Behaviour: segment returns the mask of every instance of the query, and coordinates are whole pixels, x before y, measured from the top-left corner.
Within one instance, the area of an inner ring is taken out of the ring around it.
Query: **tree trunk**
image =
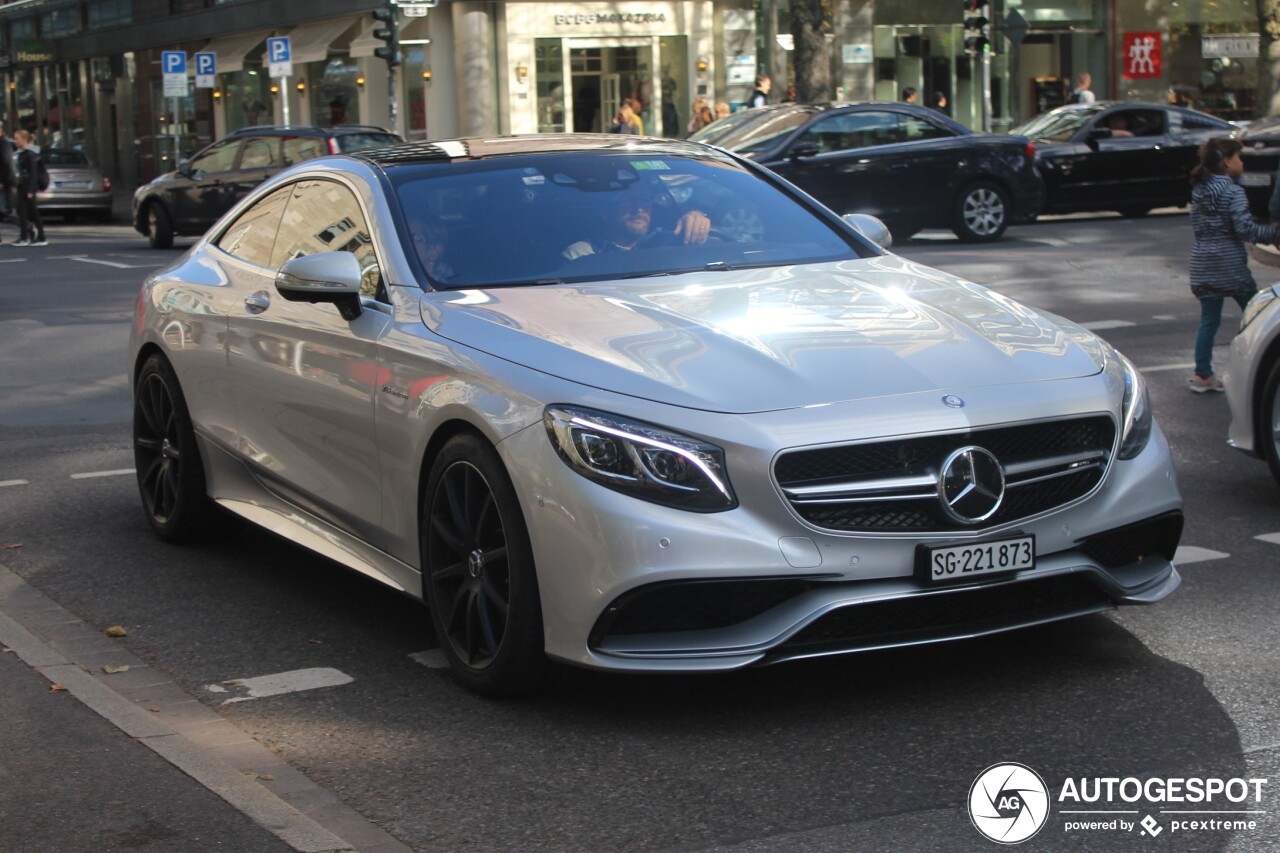
[[[1260,43],[1258,93],[1255,109],[1258,118],[1280,113],[1280,0],[1255,0],[1259,21]]]
[[[829,47],[823,32],[824,14],[824,0],[790,0],[790,22],[794,43],[794,63],[797,91],[798,102],[819,102],[832,100]],[[1258,0],[1259,4],[1266,1],[1280,6],[1280,0]]]

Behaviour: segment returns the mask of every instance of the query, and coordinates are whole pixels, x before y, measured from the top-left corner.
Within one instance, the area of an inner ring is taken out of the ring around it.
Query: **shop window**
[[[132,23],[132,0],[91,0],[86,5],[86,14],[87,28],[91,30]]]
[[[565,120],[566,113],[564,85],[563,50],[560,39],[556,38],[536,39],[535,54],[535,64],[538,113],[537,118],[539,133],[550,133],[566,131]]]
[[[325,63],[323,73],[310,82],[312,115],[316,125],[329,126],[360,123],[358,87],[356,81],[359,76],[359,67],[355,61],[334,58]]]
[[[73,35],[79,31],[78,8],[73,7],[50,10],[40,15],[40,33],[46,37],[63,37]]]
[[[26,17],[13,20],[9,25],[11,39],[15,43],[24,39],[32,39],[36,37],[36,22],[34,17]]]

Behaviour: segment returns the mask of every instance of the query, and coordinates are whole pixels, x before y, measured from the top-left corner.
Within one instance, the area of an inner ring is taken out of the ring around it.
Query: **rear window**
[[[404,140],[396,134],[370,131],[371,132],[345,133],[334,137],[339,153],[350,153],[366,149],[391,145],[401,144]]]
[[[86,155],[81,151],[73,149],[47,149],[41,152],[41,157],[48,166],[86,166],[90,164]]]

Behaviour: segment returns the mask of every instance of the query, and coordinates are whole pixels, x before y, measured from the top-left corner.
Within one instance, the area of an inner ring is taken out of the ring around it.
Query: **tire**
[[[222,514],[207,494],[205,473],[185,398],[170,364],[163,356],[153,353],[142,366],[134,391],[133,434],[135,465],[144,511],[153,530],[164,540],[177,543],[198,541],[218,530]]]
[[[147,206],[146,213],[147,235],[150,246],[154,249],[167,249],[173,246],[174,233],[171,221],[166,209],[158,203],[153,203]]]
[[[960,193],[955,206],[953,231],[963,242],[991,242],[1001,237],[1007,227],[1010,215],[1008,194],[1002,187],[989,181],[979,181],[968,186]]]
[[[1280,359],[1271,366],[1263,385],[1259,409],[1256,416],[1257,428],[1256,433],[1259,453],[1265,459],[1274,478],[1280,484]]]
[[[432,464],[424,497],[420,527],[424,595],[438,640],[456,677],[473,692],[489,696],[512,696],[532,693],[547,686],[560,667],[546,658],[540,599],[528,531],[513,487],[496,451],[480,437],[466,433],[450,438]]]
[[[1121,207],[1117,210],[1124,218],[1137,218],[1146,217],[1152,208],[1139,205]]]

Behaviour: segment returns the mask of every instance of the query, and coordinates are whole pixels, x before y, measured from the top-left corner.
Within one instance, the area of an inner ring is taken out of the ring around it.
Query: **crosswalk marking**
[[[24,485],[29,484],[29,481],[24,479],[14,479],[12,480],[0,481],[0,488]]]
[[[1280,533],[1269,533],[1255,536],[1254,539],[1271,544],[1280,544]]]
[[[1078,324],[1087,330],[1094,331],[1132,327],[1138,324],[1130,321],[1118,320],[1101,320],[1082,323]]]
[[[1174,564],[1180,566],[1198,562],[1215,560],[1227,558],[1230,554],[1205,548],[1194,546],[1183,545],[1178,547],[1173,560]]]
[[[134,474],[136,469],[131,468],[127,469],[121,469],[105,471],[72,474],[70,478],[75,480],[105,477],[128,475]]]

